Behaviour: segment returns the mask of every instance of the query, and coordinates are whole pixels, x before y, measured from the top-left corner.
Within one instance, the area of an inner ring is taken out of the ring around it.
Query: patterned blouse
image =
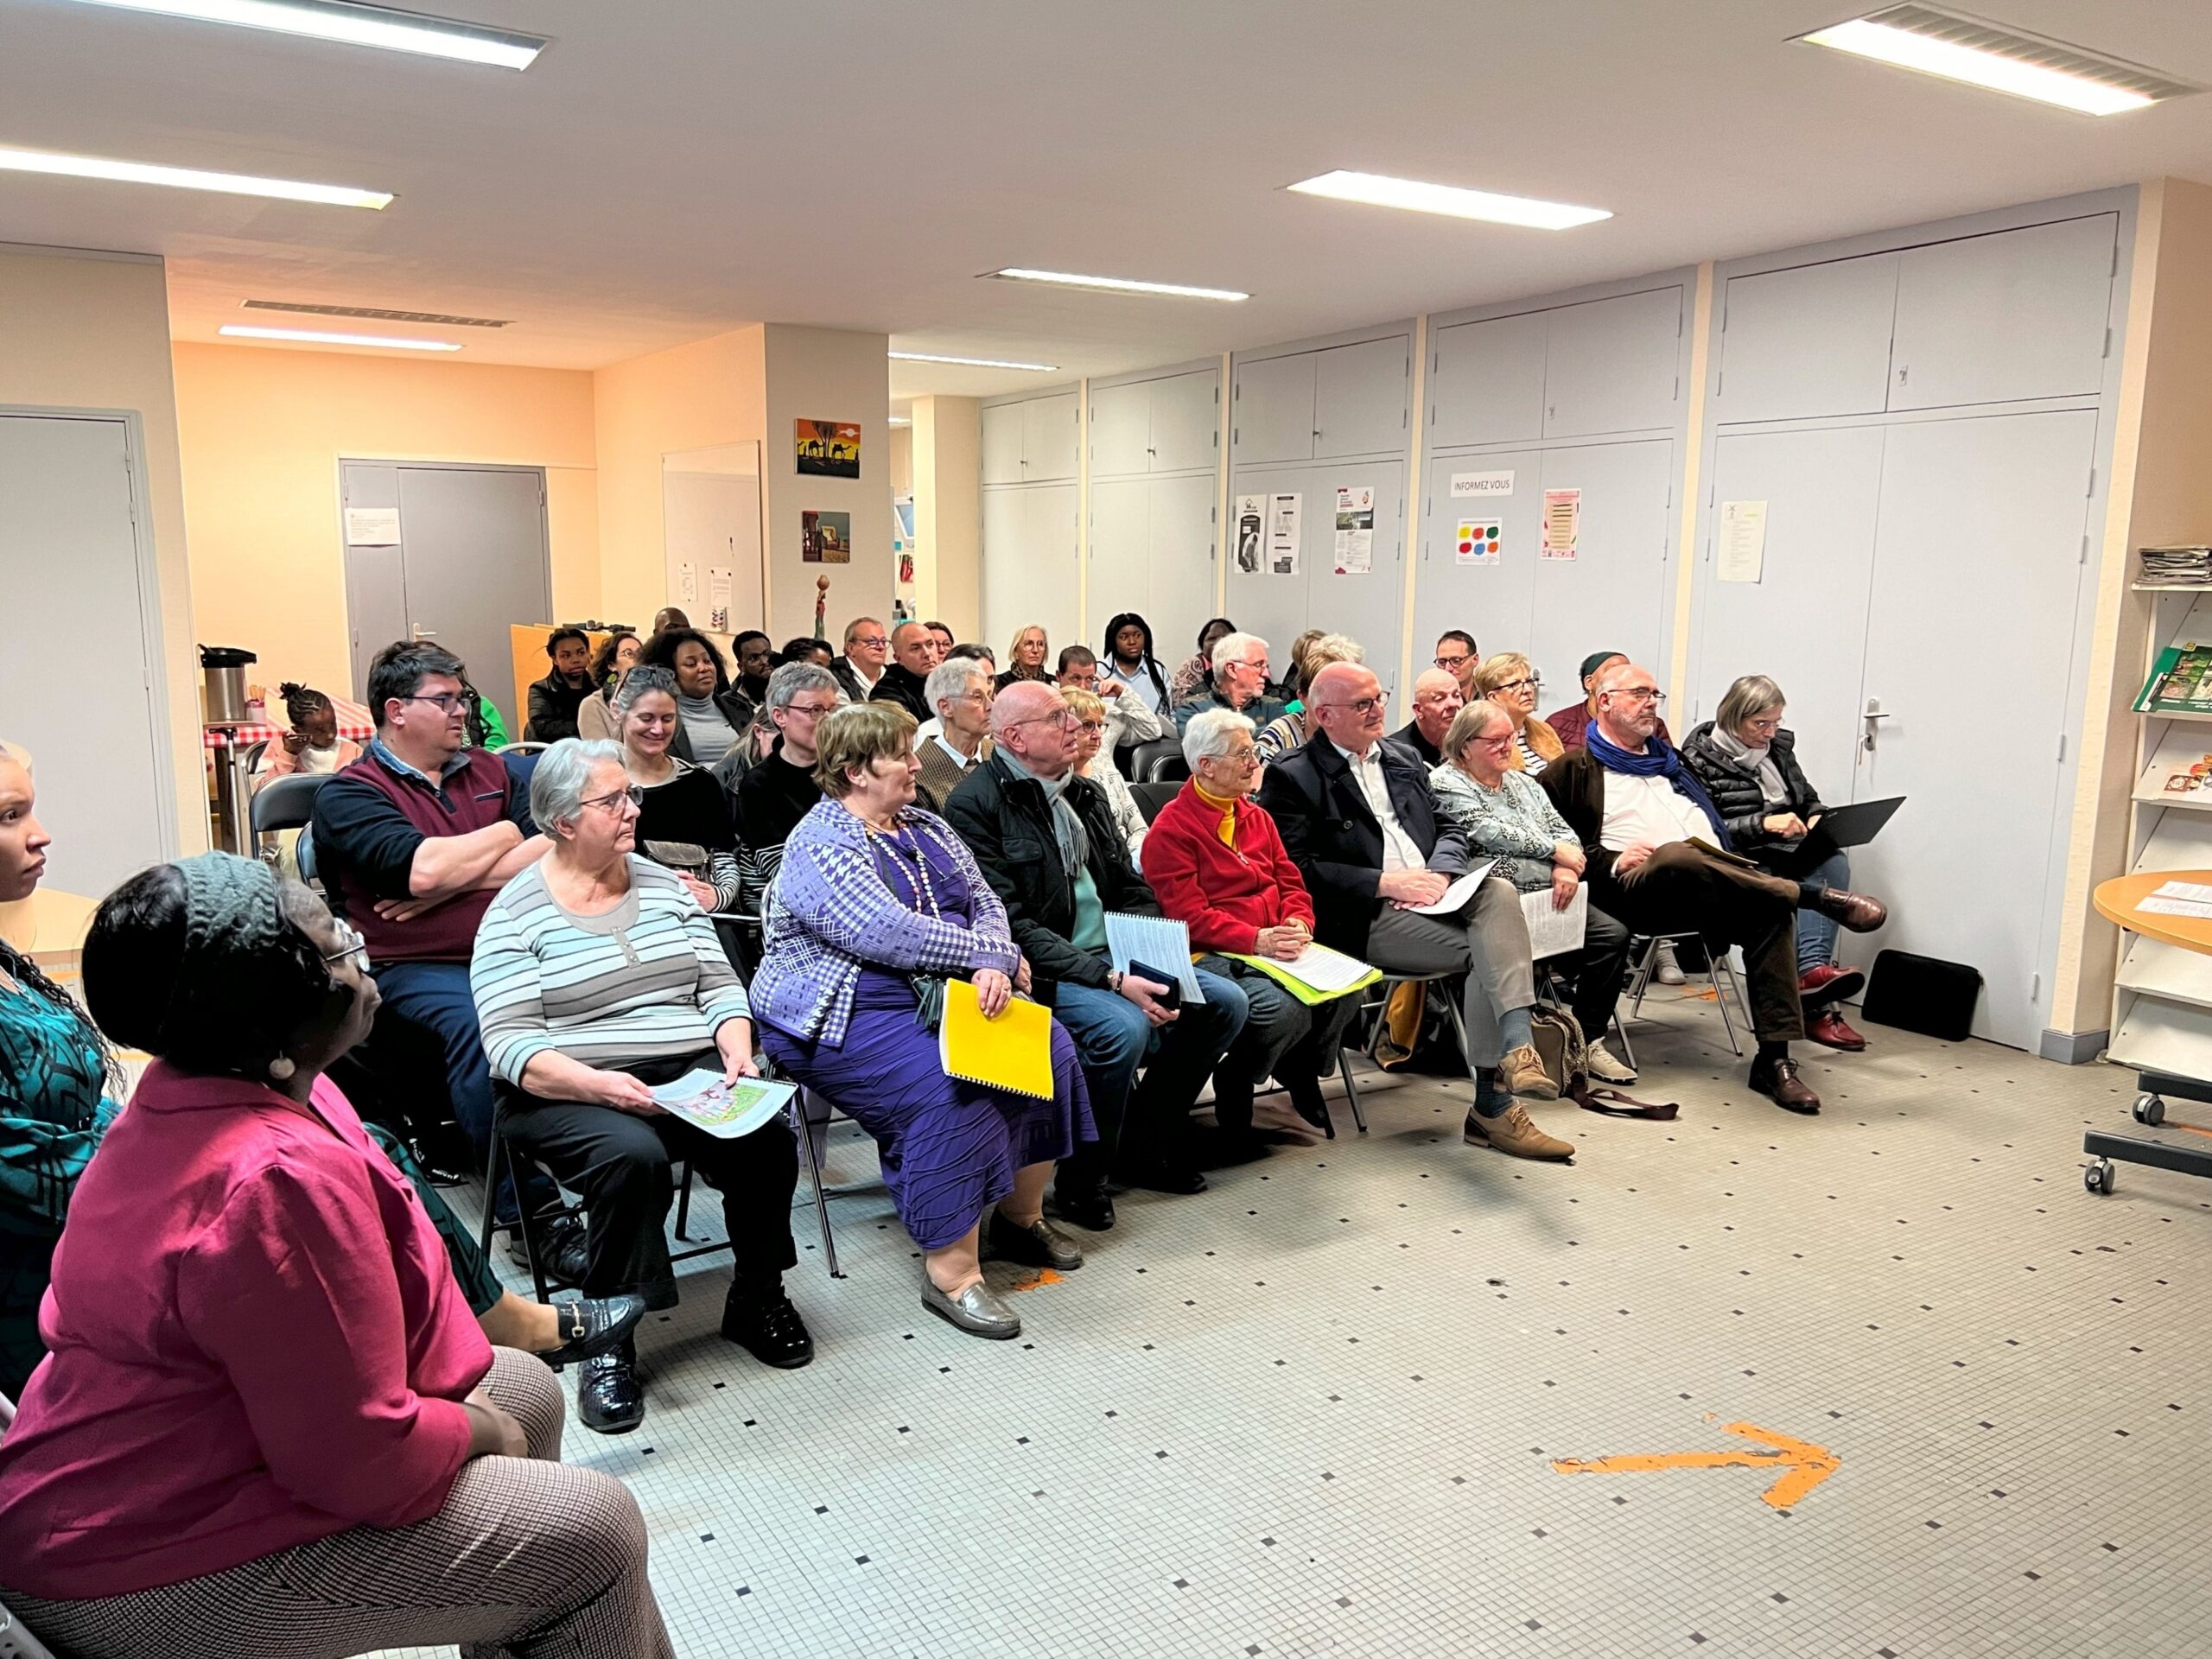
[[[1497,789],[1486,788],[1448,761],[1434,766],[1429,776],[1440,821],[1465,835],[1471,859],[1494,855],[1500,860],[1498,871],[1522,892],[1537,892],[1551,884],[1553,852],[1560,842],[1580,842],[1540,785],[1526,772],[1505,772]]]

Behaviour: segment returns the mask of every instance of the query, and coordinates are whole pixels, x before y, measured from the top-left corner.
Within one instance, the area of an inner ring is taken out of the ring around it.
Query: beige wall
[[[602,605],[607,615],[647,625],[655,611],[669,602],[664,541],[662,456],[670,452],[761,438],[765,429],[764,328],[756,325],[600,370],[594,374]]]
[[[2096,594],[2096,611],[2052,1020],[2061,1032],[2098,1032],[2108,1024],[2118,931],[2094,913],[2089,894],[2097,882],[2124,872],[2128,861],[2129,797],[2136,774],[2138,721],[2131,709],[2144,673],[2148,616],[2146,600],[2128,591],[2137,547],[2212,539],[2212,188],[2169,178],[2145,184],[2140,197],[2111,486]]]
[[[913,462],[918,543],[917,605],[922,618],[945,620],[960,639],[975,639],[980,626],[980,403],[975,398],[939,396],[918,398],[913,403]]]
[[[817,577],[831,579],[824,629],[832,642],[839,641],[847,620],[864,613],[889,620],[894,593],[888,435],[888,340],[885,334],[769,324],[766,328],[765,557],[770,634],[778,640],[812,631]],[[798,474],[793,444],[795,421],[803,418],[856,423],[861,429],[861,476],[855,480]],[[849,511],[853,539],[851,562],[843,565],[804,563],[801,557],[801,512],[807,510]]]
[[[296,679],[343,693],[352,687],[338,465],[341,459],[416,460],[544,467],[554,611],[563,620],[594,613],[601,602],[592,378],[588,373],[272,348],[181,343],[175,353],[195,604],[201,639],[257,651],[256,683]]]
[[[890,486],[894,499],[912,493],[913,475],[912,457],[912,429],[911,424],[890,427],[887,438]]]
[[[132,256],[88,255],[0,246],[0,404],[133,412],[138,416],[162,610],[161,638],[178,813],[176,843],[181,854],[206,850],[209,839],[196,661],[193,586],[190,576],[164,271],[158,259]]]

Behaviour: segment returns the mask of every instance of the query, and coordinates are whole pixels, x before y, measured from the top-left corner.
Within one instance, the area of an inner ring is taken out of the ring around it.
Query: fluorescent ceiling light
[[[65,176],[149,184],[251,196],[380,210],[394,200],[391,193],[48,152],[0,148],[0,169]]]
[[[459,344],[438,340],[334,332],[285,329],[226,323],[219,328],[219,334],[227,336],[289,342],[436,352],[457,352],[463,348]]]
[[[888,421],[888,424],[893,427],[900,427],[912,425],[911,419],[907,417],[891,416]]]
[[[1160,296],[1202,299],[1225,302],[1241,302],[1251,297],[1243,291],[1059,272],[1022,268],[1007,268],[988,274],[995,278]]]
[[[1610,211],[1341,169],[1287,186],[1290,191],[1350,201],[1542,229],[1567,229],[1611,218]]]
[[[1808,42],[1923,73],[2099,116],[2126,112],[2195,89],[2132,66],[2057,42],[2013,33],[1968,16],[1910,3],[1891,8],[1796,37]]]
[[[548,42],[543,38],[341,0],[81,0],[86,3],[302,35],[345,44],[381,48],[518,70],[526,69]]]
[[[1030,362],[990,359],[907,352],[891,351],[887,356],[895,360],[925,362],[965,366],[1046,372],[1058,372],[1058,365]]]

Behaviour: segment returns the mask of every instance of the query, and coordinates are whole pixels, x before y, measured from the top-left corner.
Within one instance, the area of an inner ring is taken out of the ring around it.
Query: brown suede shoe
[[[1569,1160],[1576,1154],[1573,1143],[1548,1135],[1537,1128],[1517,1101],[1501,1115],[1487,1117],[1471,1110],[1465,1123],[1465,1138],[1468,1144],[1486,1146],[1514,1156],[1537,1160]]]
[[[1786,1109],[1807,1116],[1819,1113],[1821,1103],[1816,1093],[1802,1080],[1796,1062],[1786,1057],[1772,1060],[1756,1058],[1750,1070],[1749,1084],[1752,1090],[1767,1096]]]
[[[1873,897],[1841,889],[1827,888],[1821,890],[1815,897],[1815,908],[1847,930],[1860,933],[1873,931],[1885,923],[1889,915],[1885,904]]]
[[[1533,1045],[1524,1045],[1504,1054],[1499,1063],[1500,1082],[1510,1095],[1547,1101],[1560,1098],[1560,1088],[1548,1075],[1540,1055]]]

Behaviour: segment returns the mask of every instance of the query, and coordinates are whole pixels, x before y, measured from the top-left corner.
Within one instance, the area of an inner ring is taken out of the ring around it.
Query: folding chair
[[[1724,944],[1717,949],[1694,930],[1649,936],[1631,973],[1627,992],[1631,1002],[1630,1017],[1641,1019],[1641,1007],[1645,992],[1656,971],[1657,953],[1662,945],[1687,941],[1696,941],[1707,957],[1707,972],[1733,1053],[1740,1058],[1744,1052],[1730,1008],[1730,995],[1733,995],[1738,1011],[1743,1013],[1747,1031],[1751,1029],[1748,1005],[1733,964],[1731,948]],[[1622,1030],[1624,1047],[1626,1044],[1624,1025],[1616,1016],[1616,1023]],[[1624,1057],[1633,1068],[1635,1065],[1631,1049]]]
[[[0,1605],[0,1659],[55,1659],[52,1651],[41,1643],[3,1605]]]
[[[1132,796],[1147,825],[1155,822],[1165,807],[1182,790],[1182,782],[1165,779],[1154,781],[1137,781],[1129,785]]]
[[[1179,738],[1170,736],[1137,746],[1132,755],[1132,769],[1135,781],[1141,783],[1188,779],[1190,773],[1188,765],[1183,755]]]
[[[1451,971],[1426,974],[1388,974],[1371,989],[1381,994],[1370,1003],[1373,1016],[1361,1044],[1361,1052],[1370,1060],[1375,1059],[1387,1018],[1388,1007],[1396,987],[1411,982],[1429,986],[1459,976]],[[1339,1042],[1338,1064],[1358,1134],[1366,1134],[1369,1128],[1353,1079],[1345,1042]],[[1462,1014],[1457,999],[1444,998],[1446,1014],[1464,1057],[1467,1052],[1468,1043]],[[1347,1039],[1357,1016],[1345,1027]]]

